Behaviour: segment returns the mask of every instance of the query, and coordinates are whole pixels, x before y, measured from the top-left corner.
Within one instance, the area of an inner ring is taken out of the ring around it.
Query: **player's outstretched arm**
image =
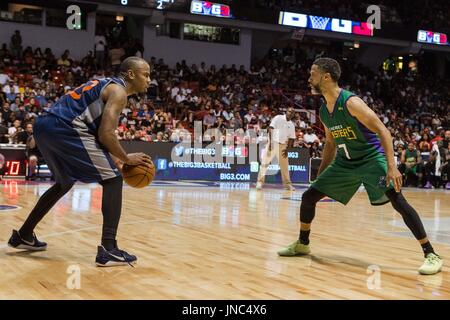
[[[386,183],[388,184],[392,181],[397,192],[400,191],[402,184],[402,176],[398,170],[395,163],[394,152],[391,134],[372,109],[371,110],[361,98],[354,96],[347,101],[347,108],[351,115],[355,117],[367,128],[379,136],[383,149],[384,147],[388,167],[388,171],[386,179]]]
[[[334,159],[336,155],[336,147],[332,136],[330,130],[325,126],[324,125],[326,137],[326,141],[323,152],[322,159],[318,172],[318,175],[320,175],[322,171],[326,169],[328,166]]]

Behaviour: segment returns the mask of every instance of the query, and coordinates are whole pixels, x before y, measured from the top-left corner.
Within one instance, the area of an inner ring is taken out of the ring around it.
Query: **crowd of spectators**
[[[248,71],[242,66],[208,66],[204,63],[188,65],[184,60],[172,68],[165,63],[163,58],[152,57],[149,62],[151,66],[151,85],[146,95],[130,97],[128,105],[121,114],[116,132],[118,139],[152,142],[177,142],[195,139],[193,133],[196,121],[200,121],[203,131],[213,129],[199,138],[205,143],[220,139],[227,142],[246,143],[263,142],[265,129],[269,126],[272,117],[291,105],[297,110],[295,118],[296,136],[295,147],[308,148],[312,157],[321,157],[324,141],[324,135],[319,122],[315,120],[322,98],[310,95],[307,84],[308,69],[315,58],[331,54],[312,47],[288,47],[281,50],[271,50],[266,59],[253,63]],[[376,72],[357,64],[349,58],[338,57],[344,71],[340,85],[360,95],[376,113],[391,132],[398,162],[406,177],[411,177],[406,182],[415,185],[430,187],[437,187],[448,182],[449,141],[450,137],[450,103],[448,79],[434,79],[418,72],[390,72],[381,68]],[[97,52],[90,52],[80,61],[74,60],[67,49],[60,57],[56,58],[49,47],[45,49],[28,47],[23,50],[10,50],[4,43],[0,50],[0,143],[27,143],[27,125],[32,124],[41,111],[52,104],[63,94],[89,79],[100,79],[114,75],[116,67],[110,61],[101,66]],[[416,159],[417,170],[409,170],[414,162],[405,154],[409,144],[420,153],[421,159]],[[120,55],[119,61],[132,53]],[[256,135],[250,134],[251,129]]]

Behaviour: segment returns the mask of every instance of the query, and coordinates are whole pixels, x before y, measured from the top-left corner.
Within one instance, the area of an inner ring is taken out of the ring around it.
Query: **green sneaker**
[[[437,255],[433,253],[431,253],[427,255],[423,264],[419,269],[419,273],[423,275],[432,275],[438,273],[442,268],[443,264],[443,260]]]
[[[306,255],[310,253],[310,247],[311,246],[302,244],[301,244],[298,239],[297,241],[282,249],[277,252],[279,256],[289,256]]]

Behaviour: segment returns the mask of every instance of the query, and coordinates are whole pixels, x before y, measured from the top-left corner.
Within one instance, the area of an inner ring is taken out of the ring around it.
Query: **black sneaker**
[[[96,258],[96,265],[100,267],[106,267],[115,266],[128,265],[132,266],[137,261],[137,257],[117,248],[108,251],[102,246],[98,246],[98,252]]]
[[[26,240],[22,239],[18,231],[14,230],[13,229],[12,235],[9,240],[8,242],[8,246],[17,249],[22,249],[34,251],[43,251],[47,249],[47,243],[39,241],[34,233],[33,234],[33,239],[31,242]]]

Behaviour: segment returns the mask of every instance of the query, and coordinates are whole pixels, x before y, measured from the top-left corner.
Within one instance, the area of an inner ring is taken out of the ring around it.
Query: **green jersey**
[[[324,103],[320,109],[320,119],[329,130],[333,138],[338,151],[336,160],[341,160],[355,162],[362,160],[372,159],[372,158],[385,155],[385,153],[378,135],[370,130],[349,113],[346,104],[347,100],[355,94],[342,88],[331,114]]]
[[[405,159],[407,163],[416,164],[417,162],[417,150],[415,149],[412,151],[411,151],[408,149],[406,149],[405,155]]]
[[[406,164],[408,164],[410,166],[405,169],[405,174],[407,174],[410,172],[414,173],[412,174],[417,174],[417,151],[415,148],[412,152],[408,149],[406,149],[405,156]]]

